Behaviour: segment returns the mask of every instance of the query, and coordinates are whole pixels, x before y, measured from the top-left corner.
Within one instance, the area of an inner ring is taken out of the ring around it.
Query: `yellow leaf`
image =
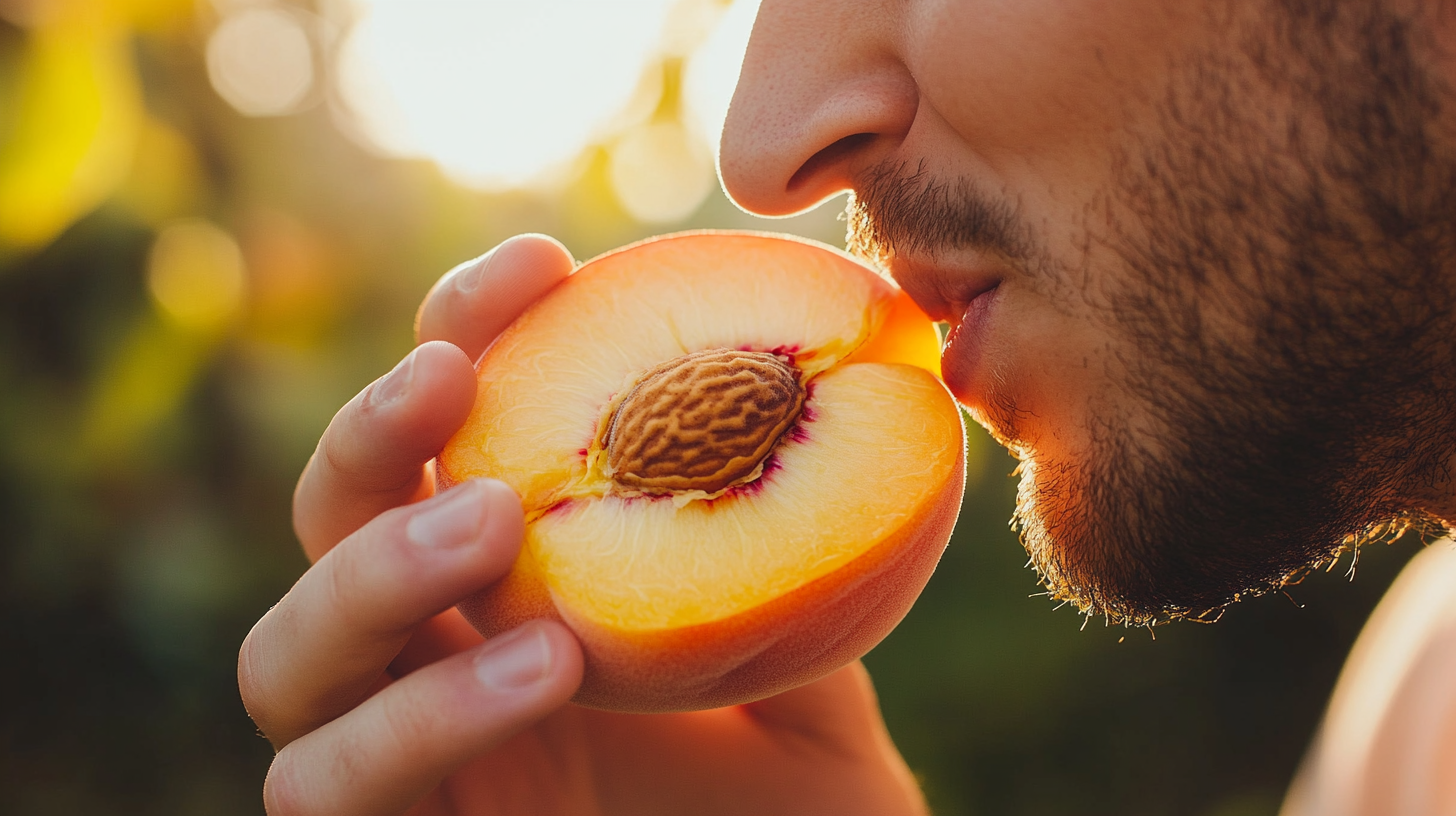
[[[93,6],[54,16],[31,29],[20,64],[14,126],[10,140],[0,148],[0,248],[32,249],[45,245],[78,218],[103,201],[127,173],[142,117],[141,91],[127,48],[127,32],[103,8]]]
[[[91,461],[109,462],[135,454],[136,447],[147,444],[147,436],[176,413],[185,401],[203,368],[213,341],[164,322],[154,315],[145,313],[115,348],[114,354],[99,374],[85,409],[78,452]]]

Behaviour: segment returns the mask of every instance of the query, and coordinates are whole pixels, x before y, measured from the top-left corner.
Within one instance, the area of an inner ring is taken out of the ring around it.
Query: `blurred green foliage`
[[[438,274],[519,231],[552,233],[582,258],[665,228],[636,224],[611,193],[605,147],[587,148],[571,182],[549,192],[477,193],[453,185],[428,163],[380,160],[344,137],[322,104],[284,118],[243,118],[212,92],[202,58],[208,19],[188,2],[65,2],[0,3],[1,11],[51,8],[52,14],[0,21],[0,611],[0,751],[0,812],[18,814],[254,814],[271,752],[238,703],[233,666],[242,636],[306,567],[288,526],[291,487],[333,411],[410,348],[413,309]],[[868,658],[893,733],[942,814],[1172,814],[1254,816],[1273,814],[1360,623],[1415,544],[1366,552],[1357,583],[1319,574],[1289,594],[1241,604],[1216,625],[1109,631],[1043,600],[1007,522],[1013,497],[1012,462],[981,433],[972,432],[970,482],[961,524],[939,571],[906,622]],[[677,227],[770,227],[836,243],[844,228],[830,208],[786,221],[760,222],[737,211],[719,193]],[[157,283],[158,235],[171,235],[184,260],[181,284]],[[241,284],[227,284],[229,251],[241,259]]]

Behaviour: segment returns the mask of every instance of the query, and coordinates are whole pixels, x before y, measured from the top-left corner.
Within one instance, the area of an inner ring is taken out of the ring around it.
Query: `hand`
[[[581,678],[582,653],[569,629],[542,620],[484,642],[451,607],[504,575],[515,559],[523,533],[522,511],[515,495],[502,483],[477,479],[434,497],[430,462],[465,419],[474,399],[473,359],[524,309],[572,271],[573,261],[561,245],[540,236],[518,237],[441,278],[420,310],[416,334],[422,343],[392,372],[369,386],[336,415],[300,481],[294,501],[294,524],[313,566],[249,634],[240,654],[239,683],[247,710],[278,750],[264,787],[269,814],[707,814],[923,814],[925,804],[884,729],[867,674],[857,663],[808,686],[751,705],[668,716],[614,714],[567,705]]]

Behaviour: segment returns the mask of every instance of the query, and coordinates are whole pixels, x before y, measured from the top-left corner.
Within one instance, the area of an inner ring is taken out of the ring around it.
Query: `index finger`
[[[476,395],[473,365],[461,350],[445,342],[430,342],[412,351],[391,373],[373,383],[341,409],[325,431],[296,488],[293,508],[294,528],[310,560],[315,561],[338,542],[384,511],[431,496],[435,488],[427,465],[466,420]]]
[[[459,266],[444,276],[428,294],[417,315],[416,330],[418,341],[445,340],[461,348],[473,361],[479,357],[494,338],[531,305],[572,272],[574,259],[562,244],[544,235],[528,234],[509,239],[478,259]]]
[[[329,548],[382,511],[430,496],[434,485],[426,466],[465,420],[475,396],[471,364],[506,326],[572,271],[574,262],[564,247],[546,236],[524,235],[507,240],[482,257],[462,265],[443,276],[424,301],[416,321],[420,346],[390,375],[366,389],[340,411],[322,437],[317,452],[302,475],[294,496],[294,526],[311,560],[317,560]]]

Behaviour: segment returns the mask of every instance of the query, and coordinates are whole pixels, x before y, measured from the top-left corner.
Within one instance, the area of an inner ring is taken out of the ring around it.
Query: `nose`
[[[765,216],[783,216],[807,210],[836,194],[852,188],[857,174],[894,154],[915,120],[920,95],[911,74],[899,58],[895,33],[900,27],[891,9],[902,4],[892,0],[762,0],[725,125],[720,146],[720,174],[726,192],[742,209]]]

